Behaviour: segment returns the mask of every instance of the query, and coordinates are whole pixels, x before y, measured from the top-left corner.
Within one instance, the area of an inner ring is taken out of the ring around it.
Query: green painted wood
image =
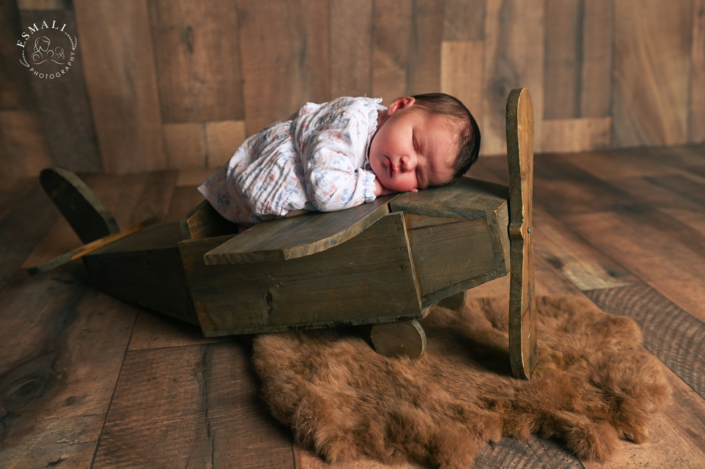
[[[194,324],[198,324],[178,246],[181,236],[180,224],[176,222],[145,229],[83,257],[87,277],[94,288],[133,304]]]
[[[506,203],[500,209],[501,217],[492,216],[482,219],[450,218],[411,214],[405,215],[407,230],[419,286],[423,306],[427,307],[447,297],[477,286],[490,280],[506,275],[509,271],[509,241],[506,233],[508,226]],[[498,219],[503,219],[503,224],[499,227]]]
[[[390,211],[402,211],[408,214],[428,215],[432,216],[454,218],[487,219],[486,211],[497,211],[502,205],[506,203],[509,196],[509,192],[507,187],[481,180],[464,177],[458,180],[453,184],[445,186],[432,188],[414,193],[409,192],[401,194],[390,203]]]
[[[350,209],[324,213],[308,213],[296,217],[282,218],[257,224],[249,229],[205,254],[204,258],[207,265],[241,264],[267,261],[278,261],[308,256],[337,246],[358,235],[389,212],[388,204],[395,196],[379,197],[372,202],[360,205]]]
[[[181,220],[180,225],[183,239],[194,239],[217,236],[221,236],[227,234],[234,234],[238,232],[238,225],[227,220],[218,213],[207,200],[203,200]]]
[[[227,236],[198,240],[186,240],[179,243],[199,321],[206,336],[237,334],[333,326],[337,324],[367,324],[422,317],[414,270],[410,256],[403,214],[393,213],[384,217],[357,236],[333,248],[297,259],[246,264],[206,265],[203,260],[204,254],[227,240]]]

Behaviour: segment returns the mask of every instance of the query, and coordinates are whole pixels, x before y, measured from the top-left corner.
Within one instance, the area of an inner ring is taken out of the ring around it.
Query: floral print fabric
[[[253,224],[277,216],[285,216],[289,211],[303,209],[323,211],[341,210],[374,200],[375,176],[369,165],[368,156],[369,145],[377,127],[377,111],[387,109],[380,105],[381,99],[343,97],[324,104],[308,103],[289,119],[276,122],[246,140],[237,150],[229,162],[218,170],[198,189],[217,211],[226,218],[237,223]]]

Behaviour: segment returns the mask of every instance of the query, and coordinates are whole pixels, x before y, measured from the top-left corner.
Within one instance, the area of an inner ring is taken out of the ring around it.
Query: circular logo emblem
[[[77,37],[72,37],[66,29],[66,24],[58,24],[53,20],[39,22],[27,27],[27,31],[22,33],[22,39],[16,44],[22,49],[20,61],[34,76],[43,79],[55,79],[65,75],[71,68],[76,58]]]

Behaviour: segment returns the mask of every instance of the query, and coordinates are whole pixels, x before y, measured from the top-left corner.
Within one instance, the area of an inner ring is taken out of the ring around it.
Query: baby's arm
[[[349,208],[375,199],[377,190],[375,174],[371,171],[356,166],[364,149],[367,137],[367,128],[362,128],[358,134],[358,125],[356,119],[349,119],[334,127],[315,131],[307,137],[302,154],[304,170],[306,178],[306,188],[312,205],[319,211],[333,211]]]

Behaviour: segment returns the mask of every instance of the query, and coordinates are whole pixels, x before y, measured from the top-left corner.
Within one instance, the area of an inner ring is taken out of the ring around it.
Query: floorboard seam
[[[139,314],[136,313],[134,319],[132,328],[129,339],[127,343],[119,371],[116,379],[115,384],[108,406],[106,410],[104,419],[99,436],[98,437],[91,462],[90,468],[93,468],[104,430],[110,411],[112,404],[120,379],[127,355],[129,351],[129,346],[132,339]]]

